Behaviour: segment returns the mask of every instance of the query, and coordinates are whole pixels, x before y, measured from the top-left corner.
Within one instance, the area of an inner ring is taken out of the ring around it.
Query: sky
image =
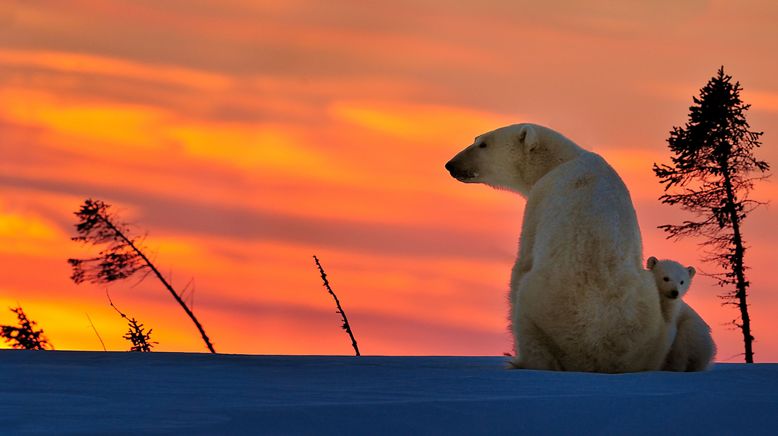
[[[0,324],[13,324],[15,315],[3,308],[20,304],[58,349],[101,350],[98,332],[109,350],[126,350],[125,323],[107,303],[106,289],[118,308],[152,328],[159,351],[206,351],[195,328],[158,281],[133,279],[107,286],[72,283],[66,258],[90,256],[96,249],[73,242],[75,212],[86,197],[103,200],[143,238],[144,248],[193,308],[219,352],[259,354],[351,354],[351,346],[312,260],[318,255],[346,311],[363,355],[500,355],[513,349],[507,329],[507,290],[525,201],[512,193],[456,182],[444,169],[445,162],[479,134],[507,124],[529,122],[547,125],[606,158],[621,175],[631,192],[643,234],[645,256],[670,257],[704,272],[715,272],[694,240],[669,241],[657,226],[690,217],[657,201],[663,190],[650,168],[654,162],[670,162],[666,141],[671,129],[686,122],[691,99],[722,64],[742,85],[752,129],[765,132],[757,157],[778,165],[778,26],[778,6],[774,2],[674,1],[406,1],[382,2],[238,1],[12,1],[0,4]],[[777,242],[775,205],[769,204],[748,216],[744,230],[756,361],[778,361],[778,282],[771,269]],[[739,315],[733,307],[721,307],[720,290],[711,279],[699,274],[685,299],[711,324],[720,362],[742,362],[742,336],[729,323]],[[767,202],[778,200],[774,179],[758,183],[751,197]]]

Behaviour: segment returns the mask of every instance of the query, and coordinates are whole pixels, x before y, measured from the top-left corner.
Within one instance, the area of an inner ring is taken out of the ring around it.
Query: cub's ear
[[[689,277],[692,278],[696,273],[696,271],[694,267],[690,266],[687,268],[689,275]]]
[[[646,266],[648,270],[653,270],[653,269],[656,265],[658,261],[658,259],[657,258],[652,256],[648,258]]]
[[[523,151],[528,153],[535,149],[539,144],[538,132],[534,126],[527,124],[521,126],[519,131],[518,136],[519,143]]]

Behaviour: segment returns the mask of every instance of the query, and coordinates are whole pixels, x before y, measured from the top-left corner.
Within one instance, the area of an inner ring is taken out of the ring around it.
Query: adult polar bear
[[[654,277],[642,268],[642,244],[636,216],[628,190],[618,175],[599,155],[586,151],[562,135],[548,128],[532,124],[515,124],[483,134],[445,165],[452,176],[465,183],[480,183],[517,192],[527,199],[521,233],[518,257],[513,268],[510,287],[510,315],[516,356],[513,363],[517,368],[618,373],[659,369],[671,342],[662,317]]]

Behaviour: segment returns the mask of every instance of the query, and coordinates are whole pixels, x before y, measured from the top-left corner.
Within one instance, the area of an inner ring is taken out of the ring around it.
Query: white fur
[[[482,183],[516,192],[527,198],[522,227],[518,257],[512,271],[510,298],[512,330],[517,356],[513,364],[519,368],[606,372],[627,372],[659,369],[667,350],[666,325],[663,321],[652,275],[642,268],[642,245],[636,215],[627,189],[615,171],[598,155],[584,150],[570,140],[553,130],[533,124],[516,124],[483,134],[445,165],[456,179],[469,183]]]
[[[677,262],[670,260],[659,260],[652,257],[647,260],[647,267],[654,275],[657,289],[659,293],[663,316],[669,327],[671,347],[662,369],[670,371],[702,371],[710,367],[716,352],[716,347],[712,337],[710,328],[700,315],[681,299],[687,293],[696,270],[692,267],[685,267]],[[673,291],[677,291],[677,297],[673,296]]]

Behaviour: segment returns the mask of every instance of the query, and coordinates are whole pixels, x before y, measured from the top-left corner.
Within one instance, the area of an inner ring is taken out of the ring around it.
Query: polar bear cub
[[[692,266],[686,267],[675,261],[669,260],[659,260],[654,257],[650,257],[647,262],[647,268],[653,273],[660,299],[660,304],[663,317],[668,324],[668,339],[672,344],[662,369],[672,371],[702,371],[709,367],[715,355],[716,349],[715,344],[712,339],[710,328],[705,322],[682,298],[687,293],[696,271]]]
[[[683,305],[681,299],[686,293],[696,272],[693,266],[685,267],[676,261],[668,260],[659,260],[655,257],[650,257],[647,262],[647,269],[651,270],[654,275],[658,291],[659,291],[661,308],[663,316],[666,322],[675,324]]]

